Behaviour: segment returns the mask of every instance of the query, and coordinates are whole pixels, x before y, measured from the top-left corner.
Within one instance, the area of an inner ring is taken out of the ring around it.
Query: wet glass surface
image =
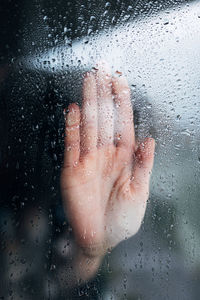
[[[3,1],[0,10],[1,18],[0,80],[1,84],[0,123],[0,197],[1,263],[0,299],[74,299],[78,298],[95,299],[198,299],[200,274],[199,176],[200,170],[199,118],[200,98],[200,5],[198,1],[119,1],[87,1],[83,4],[78,1],[20,1]],[[105,257],[97,276],[86,285],[80,285],[73,290],[70,285],[71,275],[69,268],[74,249],[73,232],[64,213],[60,188],[60,177],[64,148],[64,124],[63,111],[69,103],[74,102],[81,104],[81,90],[84,73],[102,59],[108,61],[113,73],[117,70],[127,77],[130,88],[135,117],[135,126],[138,140],[151,135],[156,141],[156,151],[154,168],[151,180],[150,197],[142,227],[136,235],[120,244]]]

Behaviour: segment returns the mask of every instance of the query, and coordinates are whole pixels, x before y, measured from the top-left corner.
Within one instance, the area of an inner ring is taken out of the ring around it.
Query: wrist
[[[78,281],[84,282],[91,279],[91,278],[95,276],[100,266],[103,259],[104,255],[96,255],[97,253],[85,251],[86,250],[82,248],[77,246],[76,252],[73,262],[74,268]]]

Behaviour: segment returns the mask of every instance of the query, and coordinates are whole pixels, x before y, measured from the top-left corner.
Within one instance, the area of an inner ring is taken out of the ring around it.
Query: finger
[[[123,146],[132,150],[133,152],[135,149],[135,136],[133,118],[133,114],[130,96],[130,90],[126,78],[121,76],[117,78],[113,78],[112,82],[112,86],[114,95],[115,109],[115,144],[118,146]]]
[[[81,129],[80,133],[81,139],[81,153],[80,155],[82,156],[91,151],[97,148],[97,136],[98,126],[97,105],[97,96],[96,81],[95,76],[92,72],[88,73],[87,73],[84,79],[83,86],[83,100],[81,114]]]
[[[66,116],[65,140],[65,144],[64,163],[64,167],[68,167],[73,166],[78,163],[80,152],[80,133],[79,129],[80,125],[80,110],[78,106],[78,105],[74,104],[70,104],[68,108],[68,112]]]
[[[111,144],[113,143],[114,129],[114,107],[112,93],[112,80],[110,70],[108,66],[104,63],[100,63],[98,66],[98,70],[96,74],[97,85],[98,105],[98,146],[104,145]]]
[[[147,138],[144,142],[140,144],[136,152],[136,161],[133,172],[132,187],[135,193],[139,195],[143,195],[144,198],[148,199],[149,189],[150,177],[153,165],[155,148],[155,140],[151,138]]]

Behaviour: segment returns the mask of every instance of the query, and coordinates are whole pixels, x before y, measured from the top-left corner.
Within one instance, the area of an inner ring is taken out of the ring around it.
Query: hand
[[[139,229],[143,219],[149,194],[149,182],[153,163],[155,143],[153,139],[149,138],[139,145],[135,142],[135,137],[132,107],[130,99],[130,91],[126,79],[122,76],[113,79],[106,67],[102,65],[85,75],[83,85],[83,99],[81,111],[78,105],[74,104],[69,105],[66,117],[66,129],[64,163],[61,179],[61,187],[64,205],[67,215],[72,227],[76,242],[86,257],[99,257],[105,254],[107,250],[112,248],[123,240],[135,234]]]

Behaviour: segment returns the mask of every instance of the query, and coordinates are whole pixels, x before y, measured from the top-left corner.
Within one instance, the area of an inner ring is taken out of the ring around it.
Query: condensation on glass
[[[199,199],[200,195],[199,183],[200,171],[200,120],[199,116],[200,102],[200,5],[198,1],[133,1],[129,0],[115,1],[23,1],[4,1],[0,6],[1,21],[0,80],[1,85],[0,140],[0,198],[1,202],[0,219],[1,252],[0,299],[77,299],[149,299],[198,299],[200,274],[200,227],[199,223],[200,209]],[[148,204],[142,227],[135,236],[122,242],[106,256],[96,277],[87,284],[78,286],[74,292],[70,286],[70,262],[74,251],[73,233],[63,209],[60,190],[60,175],[63,158],[64,145],[63,140],[64,124],[63,111],[71,101],[81,104],[81,90],[83,74],[102,60],[108,61],[112,72],[118,71],[127,77],[131,92],[137,138],[141,140],[148,135],[156,139],[156,153]]]

